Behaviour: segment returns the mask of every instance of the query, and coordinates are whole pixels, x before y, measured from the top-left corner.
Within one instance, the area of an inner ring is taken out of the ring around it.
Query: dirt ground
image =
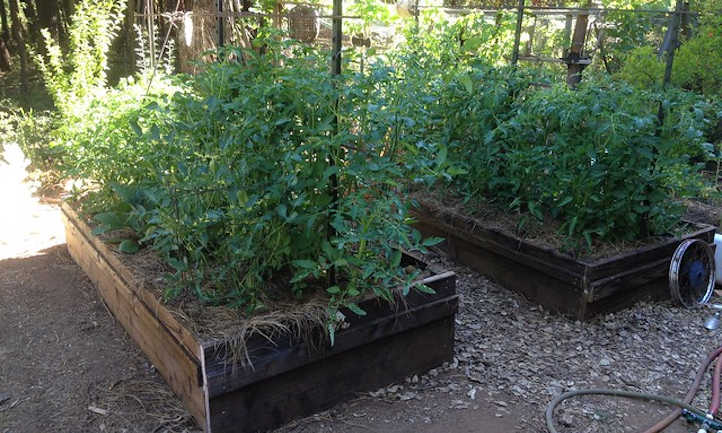
[[[462,297],[457,321],[455,362],[383,389],[363,394],[328,411],[286,425],[276,433],[346,432],[455,433],[523,431],[544,433],[543,408],[559,392],[593,386],[652,391],[681,398],[701,359],[720,342],[719,334],[701,328],[702,313],[685,311],[669,305],[645,305],[599,319],[589,324],[579,324],[549,314],[466,268],[452,265],[439,256],[438,261],[458,272],[458,289]],[[11,164],[0,164],[0,202],[5,204],[0,215],[0,433],[73,432],[198,432],[187,412],[104,306],[94,288],[66,251],[58,208],[33,198],[31,186],[23,183],[25,160],[12,146],[6,156]],[[634,432],[651,424],[666,409],[650,404],[611,401],[607,399],[589,398],[567,404],[558,414],[560,432]],[[697,430],[679,420],[667,431],[677,433]]]

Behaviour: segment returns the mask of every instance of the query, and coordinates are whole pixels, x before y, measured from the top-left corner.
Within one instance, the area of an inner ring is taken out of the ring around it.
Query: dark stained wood
[[[460,242],[465,245],[472,244],[482,249],[487,250],[545,274],[549,277],[571,285],[579,285],[584,277],[585,265],[565,257],[563,259],[569,262],[569,267],[565,266],[558,256],[549,255],[550,260],[544,260],[544,250],[535,246],[525,243],[496,231],[487,230],[479,227],[464,226],[460,224],[451,225],[436,221],[431,217],[425,215],[415,214],[417,222],[415,225],[422,233],[445,238],[449,247],[456,251],[450,251],[450,254],[459,254],[459,248],[452,246]],[[498,242],[489,238],[500,239],[507,238],[502,242]]]
[[[397,313],[387,310],[387,313],[375,318],[364,318],[356,325],[337,332],[335,345],[331,347],[326,343],[322,328],[316,331],[316,340],[325,343],[312,349],[304,341],[298,342],[287,336],[275,340],[273,344],[260,338],[250,341],[249,349],[253,366],[234,372],[232,366],[228,366],[224,359],[209,362],[206,368],[209,392],[211,398],[249,385],[267,378],[360,346],[365,344],[419,327],[426,323],[453,316],[457,309],[457,296],[450,296],[412,308],[405,309]],[[207,360],[214,359],[210,356]]]
[[[613,311],[629,306],[642,299],[659,299],[668,297],[667,273],[672,254],[682,240],[692,238],[713,242],[715,227],[702,224],[689,223],[694,230],[683,236],[606,258],[595,260],[575,259],[550,249],[537,247],[517,237],[472,224],[461,216],[435,213],[422,206],[413,213],[417,221],[416,227],[426,236],[440,236],[446,238],[444,248],[453,259],[473,267],[490,278],[550,310],[582,320],[588,319],[597,314]]]
[[[226,394],[211,401],[210,406],[213,433],[251,433],[278,426],[295,417],[306,416],[323,409],[329,408],[340,401],[353,397],[356,392],[372,390],[412,374],[425,371],[452,359],[453,353],[454,317],[450,316],[441,320],[375,341],[366,345],[362,351],[344,351],[308,365],[302,369],[296,369],[247,386],[242,392]]]
[[[455,289],[455,276],[452,272],[438,273],[421,281],[435,290],[435,295],[414,291],[392,304],[369,298],[359,305],[368,313],[362,317],[346,312],[348,327],[337,331],[334,347],[330,345],[323,329],[312,330],[302,337],[282,335],[271,343],[259,336],[246,341],[253,368],[237,364],[221,348],[225,342],[203,340],[179,323],[150,291],[137,284],[130,271],[91,231],[90,227],[67,205],[63,205],[68,248],[72,256],[97,287],[108,308],[145,353],[204,430],[209,433],[264,431],[299,417],[327,408],[357,392],[376,388],[433,367],[451,359],[453,355],[454,327],[458,301]],[[419,257],[404,255],[403,262],[425,268]]]
[[[582,279],[586,268],[584,263],[560,253],[554,249],[537,246],[505,234],[500,231],[484,227],[467,220],[460,216],[446,213],[435,213],[422,205],[420,209],[411,212],[420,225],[433,226],[437,232],[449,234],[444,238],[457,238],[461,232],[464,237],[472,237],[476,243],[515,260],[521,260],[526,264],[563,281],[574,283]]]
[[[504,255],[497,254],[493,251],[478,245],[475,240],[461,234],[453,237],[453,241],[446,244],[447,251],[456,261],[470,266],[494,281],[523,295],[528,299],[543,306],[549,310],[563,313],[580,310],[580,288],[560,280],[532,267],[525,267],[518,262]],[[440,236],[441,234],[429,229],[428,225],[421,225],[416,227],[426,235]],[[554,286],[555,290],[550,292],[549,288]]]
[[[652,281],[667,277],[672,252],[666,258],[658,259],[644,264],[640,264],[636,267],[631,269],[627,269],[611,276],[595,280],[589,282],[590,291],[589,302],[594,302],[613,295],[615,293],[627,288],[645,284]]]
[[[693,231],[679,238],[670,239],[655,245],[650,245],[610,257],[591,262],[587,262],[589,269],[589,279],[595,280],[615,275],[626,270],[631,269],[637,266],[643,266],[651,262],[664,259],[668,262],[681,240],[693,238],[704,240],[708,243],[712,243],[714,239],[715,227],[707,225],[694,223],[688,223]]]

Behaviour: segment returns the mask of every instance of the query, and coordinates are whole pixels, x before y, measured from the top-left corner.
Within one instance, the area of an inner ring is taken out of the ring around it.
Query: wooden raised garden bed
[[[658,243],[619,253],[608,257],[596,259],[575,258],[561,253],[556,249],[540,246],[495,228],[484,227],[483,223],[443,210],[433,210],[423,204],[412,213],[417,221],[416,226],[425,236],[438,236],[446,239],[442,246],[452,259],[470,266],[504,286],[523,295],[531,301],[551,310],[579,320],[587,320],[598,314],[615,311],[629,306],[641,300],[669,298],[668,273],[670,261],[677,246],[685,239],[696,238],[713,244],[715,227],[706,224],[690,223],[692,230],[684,236],[663,240]]]
[[[452,358],[456,314],[458,303],[455,287],[455,276],[452,272],[436,273],[422,282],[437,292],[433,295],[413,291],[395,306],[371,298],[359,305],[368,313],[363,318],[346,311],[348,327],[337,331],[334,345],[330,346],[323,337],[323,329],[315,330],[314,342],[300,341],[289,335],[280,336],[272,343],[261,337],[254,337],[245,342],[252,367],[232,362],[222,341],[201,339],[185,325],[150,291],[136,283],[130,271],[107,246],[93,235],[90,227],[65,203],[62,207],[69,252],[97,287],[109,309],[152,362],[205,432],[251,432],[264,431],[329,407],[357,392],[371,390],[434,367]],[[425,266],[410,256],[405,256],[406,264]]]

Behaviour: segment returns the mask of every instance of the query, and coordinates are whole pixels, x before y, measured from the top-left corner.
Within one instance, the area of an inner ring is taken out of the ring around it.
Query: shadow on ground
[[[184,411],[152,368],[107,311],[90,282],[70,257],[64,244],[40,251],[31,257],[0,260],[0,401],[0,432],[129,432],[183,431],[192,428]]]

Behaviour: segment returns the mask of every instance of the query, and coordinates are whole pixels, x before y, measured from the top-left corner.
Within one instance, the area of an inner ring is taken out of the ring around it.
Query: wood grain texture
[[[108,262],[106,255],[102,254],[75,224],[72,220],[66,217],[66,241],[70,254],[97,287],[101,296],[108,308],[146,355],[176,394],[181,398],[189,411],[201,426],[206,421],[205,398],[200,380],[200,365],[159,320],[159,316],[149,309],[133,289],[120,276]]]
[[[248,342],[253,367],[237,367],[235,371],[223,358],[209,361],[212,357],[207,358],[208,365],[206,369],[210,398],[214,398],[223,394],[237,390],[270,377],[303,367],[312,363],[343,352],[356,349],[387,337],[402,333],[414,328],[422,327],[431,322],[455,315],[459,299],[454,295],[433,301],[395,313],[391,312],[378,317],[360,321],[355,325],[337,332],[335,344],[331,347],[325,338],[324,329],[317,329],[314,338],[318,343],[311,347],[304,341],[298,341],[286,335],[271,343],[259,337]]]
[[[153,293],[138,284],[132,273],[97,236],[93,235],[90,226],[66,203],[62,203],[62,211],[67,222],[71,223],[82,235],[85,240],[107,264],[119,278],[123,280],[125,283],[148,308],[178,341],[183,345],[185,349],[192,354],[198,363],[203,351],[198,343],[198,337],[190,330],[181,324]]]

